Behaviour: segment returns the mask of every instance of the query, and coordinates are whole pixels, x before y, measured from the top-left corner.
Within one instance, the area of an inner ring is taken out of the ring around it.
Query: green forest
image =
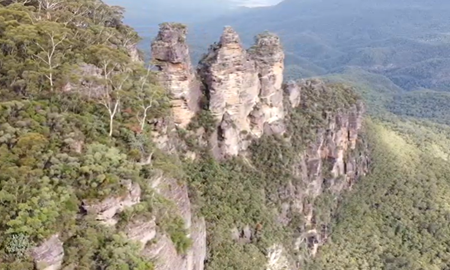
[[[306,267],[311,270],[328,269],[410,269],[419,270],[450,269],[450,231],[448,225],[450,221],[450,169],[448,165],[450,156],[450,126],[448,126],[448,113],[447,92],[424,90],[405,92],[385,77],[355,70],[350,70],[343,74],[338,74],[327,77],[333,81],[346,82],[354,86],[365,99],[369,107],[369,114],[365,123],[365,135],[368,140],[371,153],[371,174],[362,178],[352,191],[346,194],[339,208],[337,217],[332,222],[332,239],[322,247],[314,261]]]
[[[126,238],[124,228],[131,219],[155,217],[158,232],[168,236],[180,256],[185,256],[193,244],[183,220],[174,209],[173,203],[166,200],[148,184],[148,179],[161,172],[177,180],[177,184],[188,186],[194,214],[205,218],[207,226],[207,270],[246,270],[265,269],[270,246],[282,243],[292,261],[302,257],[301,269],[318,270],[377,269],[450,270],[450,125],[449,92],[439,88],[443,82],[432,84],[423,70],[445,68],[445,61],[417,60],[428,65],[408,64],[408,69],[398,69],[388,76],[353,67],[340,70],[323,77],[328,83],[325,91],[303,89],[303,107],[288,111],[287,133],[283,136],[264,136],[250,145],[248,154],[221,162],[214,159],[208,149],[194,137],[199,128],[207,135],[213,132],[215,122],[207,110],[200,113],[187,130],[179,129],[176,137],[182,141],[183,149],[170,152],[160,150],[154,141],[154,120],[170,115],[170,98],[157,79],[158,74],[143,61],[143,54],[135,48],[141,39],[134,30],[123,23],[124,9],[107,5],[101,0],[4,0],[0,2],[0,270],[44,269],[34,263],[29,250],[56,234],[64,244],[64,256],[61,269],[142,270],[154,269],[156,262],[144,256],[138,243]],[[361,97],[368,108],[362,136],[370,151],[370,172],[341,197],[336,210],[333,194],[325,193],[315,201],[318,214],[315,223],[328,228],[330,237],[314,258],[309,258],[307,243],[297,246],[293,240],[302,236],[306,229],[304,215],[291,215],[286,226],[276,220],[283,202],[274,191],[291,181],[298,181],[292,171],[296,156],[315,140],[315,131],[327,125],[326,113],[336,113],[354,106]],[[137,183],[142,190],[140,202],[117,215],[118,223],[112,227],[101,225],[95,214],[85,210],[82,206],[98,203],[107,198],[125,196],[129,182]],[[322,66],[294,53],[293,43],[289,42],[287,78],[321,75],[327,72]],[[357,52],[363,63],[386,60],[387,50]],[[232,240],[232,231],[248,227],[252,230],[251,239]],[[342,55],[336,58],[323,51],[320,58],[334,62],[359,62]],[[194,161],[180,158],[177,151],[183,154],[189,150],[199,157]],[[413,82],[403,75],[420,74],[427,78],[416,77]],[[313,37],[301,35],[305,43]],[[432,89],[415,89],[419,87],[433,86]]]
[[[65,255],[63,266],[79,269],[152,269],[152,263],[142,258],[136,243],[128,241],[120,231],[101,226],[90,213],[79,215],[80,205],[87,202],[95,203],[109,196],[120,196],[124,191],[124,178],[140,184],[153,172],[141,162],[155,151],[150,139],[148,120],[164,113],[167,109],[167,99],[165,93],[155,80],[155,75],[141,62],[131,57],[130,48],[140,40],[135,31],[122,23],[123,9],[111,7],[98,0],[77,0],[57,1],[25,0],[21,1],[3,1],[0,10],[0,215],[0,268],[7,270],[34,269],[28,250],[56,233],[64,243]],[[168,215],[157,221],[179,243],[180,253],[189,244],[178,216]],[[166,205],[153,194],[152,190],[143,188],[143,200],[136,208],[135,215],[151,213]],[[160,152],[161,161],[156,166],[164,166],[164,161],[171,158]]]
[[[366,124],[368,134],[373,145],[372,152],[373,161],[371,174],[362,180],[351,193],[346,197],[334,222],[332,240],[320,250],[315,262],[307,269],[449,269],[450,261],[449,222],[450,216],[449,201],[450,184],[448,163],[450,131],[448,127],[437,126],[429,123],[419,123],[411,121],[387,122],[371,121]]]

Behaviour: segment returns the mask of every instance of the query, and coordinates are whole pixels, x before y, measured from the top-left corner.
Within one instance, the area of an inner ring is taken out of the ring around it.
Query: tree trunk
[[[109,137],[112,137],[113,131],[113,124],[114,116],[112,115],[110,116],[109,131]]]

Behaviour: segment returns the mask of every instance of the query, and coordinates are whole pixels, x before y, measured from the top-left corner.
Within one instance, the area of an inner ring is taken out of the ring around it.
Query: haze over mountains
[[[150,41],[156,35],[158,23],[169,21],[175,21],[188,24],[189,28],[188,38],[192,47],[194,62],[198,61],[201,55],[209,45],[217,40],[224,26],[229,25],[235,28],[246,45],[251,45],[253,36],[266,30],[274,32],[280,36],[287,52],[286,62],[287,66],[286,75],[293,78],[315,76],[344,71],[347,67],[357,67],[367,71],[386,76],[399,86],[408,90],[427,88],[439,90],[450,90],[448,76],[450,72],[450,25],[450,3],[442,0],[432,1],[379,1],[373,2],[353,0],[286,0],[276,5],[277,1],[236,1],[224,0],[212,1],[198,0],[186,2],[175,0],[166,1],[152,0],[146,4],[121,0],[109,0],[113,4],[123,5],[127,8],[126,21],[136,28],[144,38],[141,48],[148,51]],[[272,6],[253,8],[237,7],[243,5],[260,5],[275,4]]]
[[[447,78],[450,73],[450,62],[448,57],[450,53],[450,19],[447,15],[450,10],[450,3],[443,1],[394,1],[379,1],[373,2],[350,0],[327,0],[319,1],[297,0],[287,0],[273,7],[252,9],[244,14],[226,16],[195,27],[191,32],[191,43],[199,46],[199,39],[207,45],[215,40],[223,25],[232,25],[241,35],[245,44],[250,44],[254,35],[266,30],[276,33],[281,36],[285,48],[288,52],[287,64],[292,65],[291,69],[305,77],[341,71],[350,66],[363,68],[365,70],[385,75],[399,85],[409,90],[419,88],[450,89]]]
[[[138,1],[120,0],[106,0],[108,4],[121,6],[126,8],[126,16],[125,21],[130,24],[140,32],[141,36],[148,37],[153,37],[157,32],[158,25],[163,22],[169,22],[173,21],[180,22],[187,24],[198,23],[208,21],[218,17],[233,13],[235,14],[246,10],[250,7],[254,7],[265,6],[278,3],[281,0],[195,0],[191,1],[175,0],[142,0]]]
[[[449,3],[444,1],[392,0],[286,0],[278,4],[263,0],[146,0],[112,0],[108,3],[128,6],[126,21],[136,27],[144,38],[140,46],[152,59],[144,62],[137,47],[141,39],[133,28],[123,22],[123,10],[105,4],[103,0],[6,0],[0,6],[0,266],[1,270],[70,270],[74,269],[173,270],[343,270],[450,270],[450,34]]]
[[[334,212],[322,207],[316,208],[317,213],[333,216],[326,230],[332,231],[332,241],[320,248],[315,259],[305,263],[305,269],[315,270],[332,269],[403,269],[407,270],[450,269],[450,232],[447,225],[450,221],[450,212],[446,206],[450,204],[450,184],[448,164],[450,157],[450,119],[448,107],[450,103],[450,8],[450,2],[441,0],[433,1],[410,0],[406,1],[318,0],[286,0],[276,5],[235,10],[225,14],[216,13],[202,21],[183,21],[183,16],[178,16],[178,22],[188,22],[188,39],[194,64],[200,60],[210,45],[218,41],[225,25],[231,25],[238,33],[246,48],[252,45],[254,36],[265,31],[273,32],[280,36],[286,55],[285,78],[292,79],[314,77],[353,86],[364,99],[368,110],[365,139],[371,147],[372,171],[356,185],[355,190],[343,196],[333,193],[318,197],[328,202],[339,201],[339,208]],[[152,35],[144,34],[142,47],[147,53]],[[206,268],[222,270],[224,265],[221,261],[218,267]],[[243,262],[233,259],[228,264],[238,264]],[[171,21],[173,17],[165,17],[164,21]],[[193,12],[194,17],[201,13]]]

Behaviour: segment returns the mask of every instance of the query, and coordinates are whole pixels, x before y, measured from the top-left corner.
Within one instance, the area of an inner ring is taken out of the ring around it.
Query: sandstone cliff
[[[294,178],[268,195],[282,203],[278,215],[278,223],[292,227],[292,216],[303,216],[304,222],[294,229],[300,232],[295,247],[298,251],[306,250],[308,254],[293,257],[281,243],[269,248],[267,256],[267,269],[296,269],[295,264],[315,255],[318,249],[329,237],[328,225],[338,204],[341,193],[351,188],[357,179],[368,172],[369,159],[359,135],[362,131],[362,121],[365,107],[351,95],[335,96],[339,92],[347,93],[349,89],[338,89],[319,80],[311,80],[283,83],[284,55],[280,39],[271,33],[264,33],[256,37],[254,46],[246,50],[243,46],[237,33],[231,27],[225,27],[219,41],[211,46],[208,52],[201,60],[197,68],[197,74],[193,76],[188,59],[184,31],[181,38],[172,43],[171,54],[180,55],[178,62],[186,63],[184,71],[189,73],[190,83],[194,85],[201,85],[204,103],[203,108],[209,112],[214,120],[213,130],[207,139],[208,146],[217,160],[245,154],[251,144],[263,136],[272,135],[283,135],[293,149],[302,149],[296,155],[291,168]],[[237,239],[239,243],[250,243],[255,232],[248,227],[236,229],[231,237]],[[195,118],[185,111],[181,116],[178,106],[174,104],[173,113],[176,120],[189,115],[182,126],[186,127]],[[180,29],[163,25],[157,40],[162,36],[178,36]],[[161,70],[166,83],[178,85],[180,80],[171,76],[171,71]],[[295,126],[296,117],[303,117],[306,122],[319,119],[319,124],[310,123],[302,127]],[[175,61],[159,56],[161,50],[157,48],[155,59],[163,60],[159,67],[170,65]],[[184,96],[197,96],[191,92],[199,90],[184,86]],[[303,140],[301,145],[292,137],[311,137],[311,140]],[[204,134],[204,130],[194,130],[193,137]],[[205,243],[200,248],[202,257]],[[324,199],[332,198],[324,205]],[[188,197],[180,201],[189,201]],[[190,269],[184,266],[180,269]],[[296,130],[304,128],[308,130]]]
[[[180,24],[162,24],[158,35],[152,44],[152,57],[161,72],[161,82],[171,94],[172,98],[173,116],[176,123],[183,127],[187,126],[198,110],[200,93],[198,83],[193,72],[188,46],[186,42],[186,27]]]
[[[365,110],[364,105],[359,101],[351,102],[341,107],[324,106],[319,104],[323,98],[330,99],[333,95],[334,88],[319,80],[308,80],[295,83],[291,82],[285,86],[285,91],[292,107],[298,106],[296,110],[306,110],[315,106],[320,108],[318,112],[322,113],[323,124],[318,126],[312,140],[296,158],[292,171],[299,182],[293,180],[279,189],[280,200],[284,201],[279,218],[280,222],[287,224],[292,213],[300,213],[304,218],[304,222],[299,229],[302,233],[297,242],[298,249],[304,244],[310,256],[314,257],[319,247],[326,242],[329,236],[328,224],[332,219],[339,202],[339,198],[343,192],[350,189],[358,178],[367,174],[370,160],[364,142],[359,136],[362,132],[362,123]],[[323,197],[333,198],[331,202],[326,202],[324,207]],[[319,214],[318,207],[319,202],[321,209]]]
[[[280,134],[284,132],[283,120],[284,116],[282,87],[284,63],[284,55],[279,38],[273,34],[267,33],[258,36],[255,45],[247,51],[243,47],[237,34],[232,28],[226,27],[218,43],[212,46],[207,54],[200,62],[198,70],[204,86],[204,92],[208,100],[209,109],[217,121],[217,133],[213,135],[211,142],[214,148],[213,152],[219,157],[235,156],[248,147],[250,140],[260,138],[265,131]]]
[[[212,45],[195,70],[191,64],[188,46],[186,42],[186,28],[178,24],[162,24],[158,35],[152,44],[152,57],[159,72],[159,79],[171,96],[172,115],[151,121],[153,144],[161,151],[174,157],[173,167],[161,169],[152,162],[159,159],[151,154],[147,164],[151,169],[151,174],[146,183],[133,183],[127,180],[122,181],[127,191],[119,197],[111,197],[99,202],[84,202],[82,208],[87,212],[96,216],[99,222],[139,244],[141,254],[155,263],[155,270],[206,270],[209,258],[207,242],[209,227],[214,226],[208,219],[195,210],[196,206],[184,175],[177,175],[173,171],[179,169],[183,156],[198,161],[202,156],[193,149],[186,153],[189,143],[183,141],[180,135],[188,133],[198,144],[200,148],[209,150],[217,160],[225,161],[235,156],[243,156],[247,166],[254,167],[247,157],[261,139],[273,137],[283,141],[291,149],[289,166],[290,178],[270,190],[257,190],[273,204],[280,204],[274,208],[276,223],[296,233],[294,248],[283,241],[264,247],[265,268],[270,270],[297,269],[305,259],[315,256],[320,246],[327,241],[330,234],[328,226],[338,205],[342,192],[350,189],[357,180],[368,172],[369,159],[361,136],[364,105],[348,91],[315,79],[288,83],[283,82],[284,55],[280,39],[273,34],[264,33],[255,38],[255,44],[247,50],[243,46],[237,33],[231,27],[226,27],[218,42]],[[38,269],[54,270],[61,269],[64,255],[63,243],[56,235],[33,249],[31,254]],[[228,237],[240,245],[251,245],[259,232],[247,224],[234,224],[234,228]],[[167,216],[178,217],[184,226],[177,233],[190,240],[186,250],[180,250],[175,240],[165,227],[164,222]],[[143,215],[137,215],[125,224],[119,223],[119,217],[122,212],[141,205],[150,195],[153,208]],[[211,126],[192,125],[201,113],[209,113],[212,119]],[[295,221],[296,217],[301,217],[301,222]],[[284,153],[277,153],[281,158]]]

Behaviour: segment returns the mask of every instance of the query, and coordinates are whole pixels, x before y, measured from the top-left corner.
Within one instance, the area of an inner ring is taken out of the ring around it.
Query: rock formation
[[[200,61],[199,74],[204,86],[204,91],[209,102],[209,109],[218,122],[217,133],[213,135],[212,145],[217,148],[215,152],[217,157],[235,156],[247,148],[251,139],[255,139],[261,137],[265,131],[280,134],[284,132],[284,124],[283,93],[282,88],[284,64],[284,55],[279,38],[273,34],[267,33],[257,36],[256,44],[247,51],[243,47],[237,34],[232,28],[226,27],[218,43],[211,47],[208,54]]]
[[[276,133],[278,134],[284,132],[284,128],[278,129],[274,129],[275,126],[279,128],[284,126],[285,112],[283,104],[283,90],[282,90],[284,66],[284,52],[279,37],[270,33],[264,33],[257,36],[256,43],[249,51],[256,63],[260,85],[260,103],[257,109],[263,117],[259,122],[261,123],[268,124],[272,129],[272,133]],[[259,138],[264,131],[261,125],[256,126],[255,132]]]
[[[161,72],[161,81],[172,96],[172,103],[173,115],[175,123],[182,127],[186,127],[198,111],[200,93],[199,86],[192,68],[188,46],[186,42],[186,27],[180,24],[171,24],[167,23],[161,25],[160,32],[152,44],[152,59],[157,67]]]
[[[143,249],[147,243],[156,237],[157,232],[156,231],[157,226],[155,222],[155,218],[148,220],[136,220],[129,224],[128,223],[125,230],[127,237],[131,240],[141,242]]]
[[[179,254],[174,244],[168,236],[164,234],[156,234],[153,245],[147,247],[143,250],[143,254],[147,257],[155,261],[157,270],[170,270],[174,269],[185,270],[204,270],[204,261],[206,257],[207,248],[206,243],[206,226],[204,218],[195,218],[192,212],[192,208],[188,193],[187,185],[179,183],[176,179],[164,176],[163,172],[158,172],[151,180],[151,184],[154,189],[167,200],[173,202],[175,207],[173,210],[184,220],[185,227],[193,244],[186,254]]]
[[[46,241],[31,250],[31,255],[34,261],[37,270],[56,270],[60,269],[63,261],[64,255],[63,242],[60,240],[58,235],[53,235]]]
[[[211,46],[208,52],[199,63],[197,77],[192,71],[186,38],[186,28],[177,24],[163,24],[158,35],[152,46],[152,56],[161,72],[161,81],[173,96],[172,104],[175,121],[180,127],[186,127],[197,112],[200,98],[197,78],[201,82],[204,97],[207,101],[207,107],[217,122],[217,128],[210,141],[213,146],[216,157],[236,156],[248,147],[250,140],[261,137],[265,131],[280,134],[285,131],[284,123],[283,92],[282,88],[284,64],[284,54],[279,38],[273,34],[265,33],[258,36],[255,45],[247,51],[243,46],[237,33],[230,27],[225,27],[219,42]]]
[[[296,248],[306,244],[310,256],[314,256],[319,248],[327,239],[329,235],[327,224],[318,224],[317,200],[326,193],[335,196],[352,187],[359,176],[366,174],[369,160],[359,139],[364,111],[363,103],[353,101],[332,110],[325,106],[318,109],[322,98],[330,98],[332,89],[320,80],[308,80],[283,84],[284,55],[279,37],[267,32],[258,36],[253,47],[247,50],[243,47],[237,34],[232,28],[226,27],[218,43],[213,45],[200,62],[196,73],[192,67],[186,39],[186,28],[178,24],[162,24],[160,32],[152,45],[152,57],[160,71],[160,80],[172,97],[172,117],[151,120],[153,129],[153,143],[161,151],[177,156],[179,149],[184,147],[180,137],[173,125],[173,121],[182,129],[186,129],[200,109],[200,101],[204,100],[204,106],[211,114],[215,121],[207,139],[203,141],[205,126],[191,132],[202,146],[210,146],[215,157],[221,159],[239,155],[247,150],[250,144],[264,135],[281,135],[288,143],[298,130],[292,130],[290,123],[293,112],[313,110],[321,116],[321,124],[308,130],[314,139],[303,145],[302,151],[297,151],[291,171],[294,179],[288,179],[269,195],[277,198],[281,205],[277,213],[277,221],[284,226],[288,226],[293,216],[301,216],[304,221],[300,227],[295,229],[299,234]],[[176,245],[158,223],[157,212],[133,220],[119,229],[130,239],[141,244],[141,254],[154,262],[156,270],[203,270],[207,254],[207,222],[194,213],[187,184],[183,179],[177,179],[154,167],[146,188],[125,179],[122,183],[128,191],[120,197],[111,197],[99,202],[83,201],[82,209],[96,215],[98,221],[111,228],[117,228],[117,214],[141,202],[144,190],[149,189],[161,199],[170,203],[167,210],[181,218],[184,222],[186,232],[193,245],[182,255],[177,250]],[[38,270],[59,270],[64,256],[63,244],[56,235],[30,251]],[[267,248],[267,270],[298,269],[293,261],[300,261],[306,258],[295,258],[281,242]],[[240,228],[234,228],[230,233],[230,237],[240,244],[250,244],[256,236],[255,230],[246,224]],[[98,73],[91,66],[85,65],[84,72]],[[73,146],[74,150],[81,152],[82,144]],[[196,160],[196,153],[192,153],[192,159]],[[338,204],[329,206],[334,209]]]
[[[350,189],[359,177],[368,173],[369,159],[365,146],[357,147],[357,140],[362,128],[362,121],[365,110],[364,105],[358,101],[353,105],[347,108],[343,107],[334,112],[326,111],[322,112],[325,119],[325,125],[316,130],[315,139],[312,143],[308,144],[304,152],[299,153],[296,164],[292,169],[296,178],[301,180],[300,182],[290,181],[284,187],[278,190],[280,199],[285,202],[282,206],[283,211],[280,212],[279,221],[283,224],[287,224],[292,213],[299,213],[304,217],[303,234],[298,240],[299,243],[306,242],[311,256],[314,257],[319,247],[326,242],[329,235],[327,226],[317,227],[316,199],[320,198],[326,192],[338,196],[346,190]],[[290,82],[285,87],[285,92],[289,99],[291,106],[301,109],[307,106],[313,106],[318,104],[308,103],[308,99],[316,99],[325,93],[334,90],[319,80],[308,80],[297,82]],[[337,201],[329,206],[331,210],[337,208]]]
[[[241,142],[244,136],[243,132],[248,133],[251,131],[249,116],[252,111],[254,106],[259,102],[259,96],[260,89],[258,75],[255,62],[249,56],[243,47],[237,34],[232,28],[226,27],[222,35],[218,44],[212,46],[208,54],[200,61],[199,73],[205,87],[204,90],[208,99],[209,110],[218,122],[218,130],[217,134],[218,144],[222,154],[233,156],[237,155],[242,148]]]
[[[201,81],[202,89],[207,108],[216,122],[214,131],[208,141],[215,157],[220,159],[238,155],[246,150],[252,141],[256,140],[265,134],[284,134],[287,130],[290,112],[294,110],[307,110],[318,105],[316,99],[322,96],[329,98],[332,89],[320,80],[309,80],[297,82],[288,82],[283,87],[284,54],[280,40],[276,35],[264,33],[256,37],[254,45],[247,50],[243,46],[237,33],[230,27],[225,27],[219,41],[211,46],[208,52],[201,60],[197,69],[197,78]],[[325,122],[315,130],[310,130],[315,140],[305,145],[305,150],[298,154],[296,163],[292,170],[299,181],[290,181],[278,190],[278,195],[283,204],[277,220],[282,224],[288,224],[290,215],[299,214],[304,217],[305,222],[302,235],[297,242],[307,243],[311,257],[315,255],[319,246],[325,242],[328,236],[327,228],[316,226],[317,214],[315,208],[315,200],[326,192],[337,195],[350,188],[359,176],[366,174],[369,160],[366,153],[357,147],[358,136],[361,132],[364,105],[358,102],[348,107],[343,106],[332,112],[325,108],[320,112]],[[156,46],[157,51],[154,57],[172,63],[185,63],[187,78],[194,78],[191,72],[185,43],[173,41],[169,51],[164,52],[165,57],[160,56],[163,51]],[[273,247],[268,255],[268,269],[287,269],[288,260],[284,254],[282,245]],[[252,232],[244,228],[240,230],[236,229],[231,233],[232,237],[241,243],[250,241]],[[173,33],[174,27],[163,26],[158,39],[167,36],[181,36],[184,41],[185,30]],[[192,96],[188,92],[197,90],[181,84],[176,80],[171,80],[179,87],[177,91],[182,92],[184,96]],[[174,110],[175,120],[191,114]],[[163,78],[173,78],[171,71],[167,72],[162,67]],[[187,119],[182,126],[186,126],[191,118]],[[173,85],[167,89],[173,93]],[[174,201],[188,201],[180,198]],[[184,115],[177,116],[178,112]]]
[[[118,213],[119,213],[125,209],[139,203],[141,194],[141,188],[138,183],[133,183],[128,180],[121,181],[123,185],[127,190],[126,196],[116,197],[111,197],[97,203],[93,203],[88,201],[83,202],[83,209],[88,212],[97,215],[97,220],[101,222],[106,225],[110,226],[115,225],[118,221],[113,217]]]

